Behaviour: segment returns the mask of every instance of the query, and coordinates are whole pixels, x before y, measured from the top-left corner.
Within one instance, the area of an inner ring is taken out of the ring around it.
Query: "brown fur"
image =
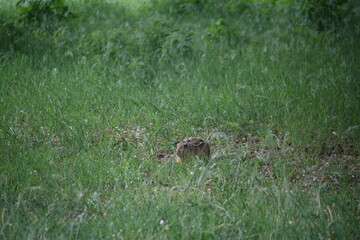
[[[195,157],[196,156],[206,159],[210,158],[210,147],[208,143],[202,139],[195,137],[188,137],[190,138],[186,138],[179,143],[177,145],[176,151],[177,157],[176,161],[178,162],[182,162]]]

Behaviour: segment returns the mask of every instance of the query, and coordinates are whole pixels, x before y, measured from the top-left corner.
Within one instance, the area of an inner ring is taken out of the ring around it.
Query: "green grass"
[[[359,187],[360,99],[359,70],[360,62],[359,25],[353,24],[320,32],[294,18],[294,5],[255,3],[221,6],[225,1],[212,1],[200,7],[185,1],[98,2],[67,1],[78,17],[47,26],[21,22],[13,5],[0,0],[0,212],[0,239],[269,239],[359,239]],[[175,162],[175,143],[186,136],[198,136],[210,141],[213,156],[208,164],[197,158],[190,163],[179,164]]]

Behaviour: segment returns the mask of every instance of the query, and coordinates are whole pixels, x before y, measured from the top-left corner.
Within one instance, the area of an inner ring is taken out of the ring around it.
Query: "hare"
[[[181,142],[180,141],[177,145],[176,151],[177,157],[176,161],[178,162],[182,162],[194,157],[197,156],[207,159],[210,158],[210,147],[208,143],[202,139],[195,137],[184,138]]]

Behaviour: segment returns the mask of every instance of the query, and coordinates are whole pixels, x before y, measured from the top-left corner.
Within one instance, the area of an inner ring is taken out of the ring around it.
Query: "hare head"
[[[182,162],[187,160],[196,156],[207,159],[210,157],[210,146],[205,140],[195,137],[184,138],[179,144],[178,142],[176,150],[177,157],[176,161],[178,162]]]

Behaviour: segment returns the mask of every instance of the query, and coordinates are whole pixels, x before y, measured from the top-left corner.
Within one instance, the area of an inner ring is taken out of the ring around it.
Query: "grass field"
[[[193,0],[155,1],[65,1],[76,17],[58,21],[50,18],[35,22],[21,21],[14,1],[1,0],[0,6],[0,239],[360,239],[360,163],[360,43],[357,7],[340,25],[325,26],[325,30],[305,18],[291,1],[246,1],[197,1]],[[175,163],[175,142],[189,136],[197,136],[210,141],[212,156],[209,162],[198,159],[185,163]]]

